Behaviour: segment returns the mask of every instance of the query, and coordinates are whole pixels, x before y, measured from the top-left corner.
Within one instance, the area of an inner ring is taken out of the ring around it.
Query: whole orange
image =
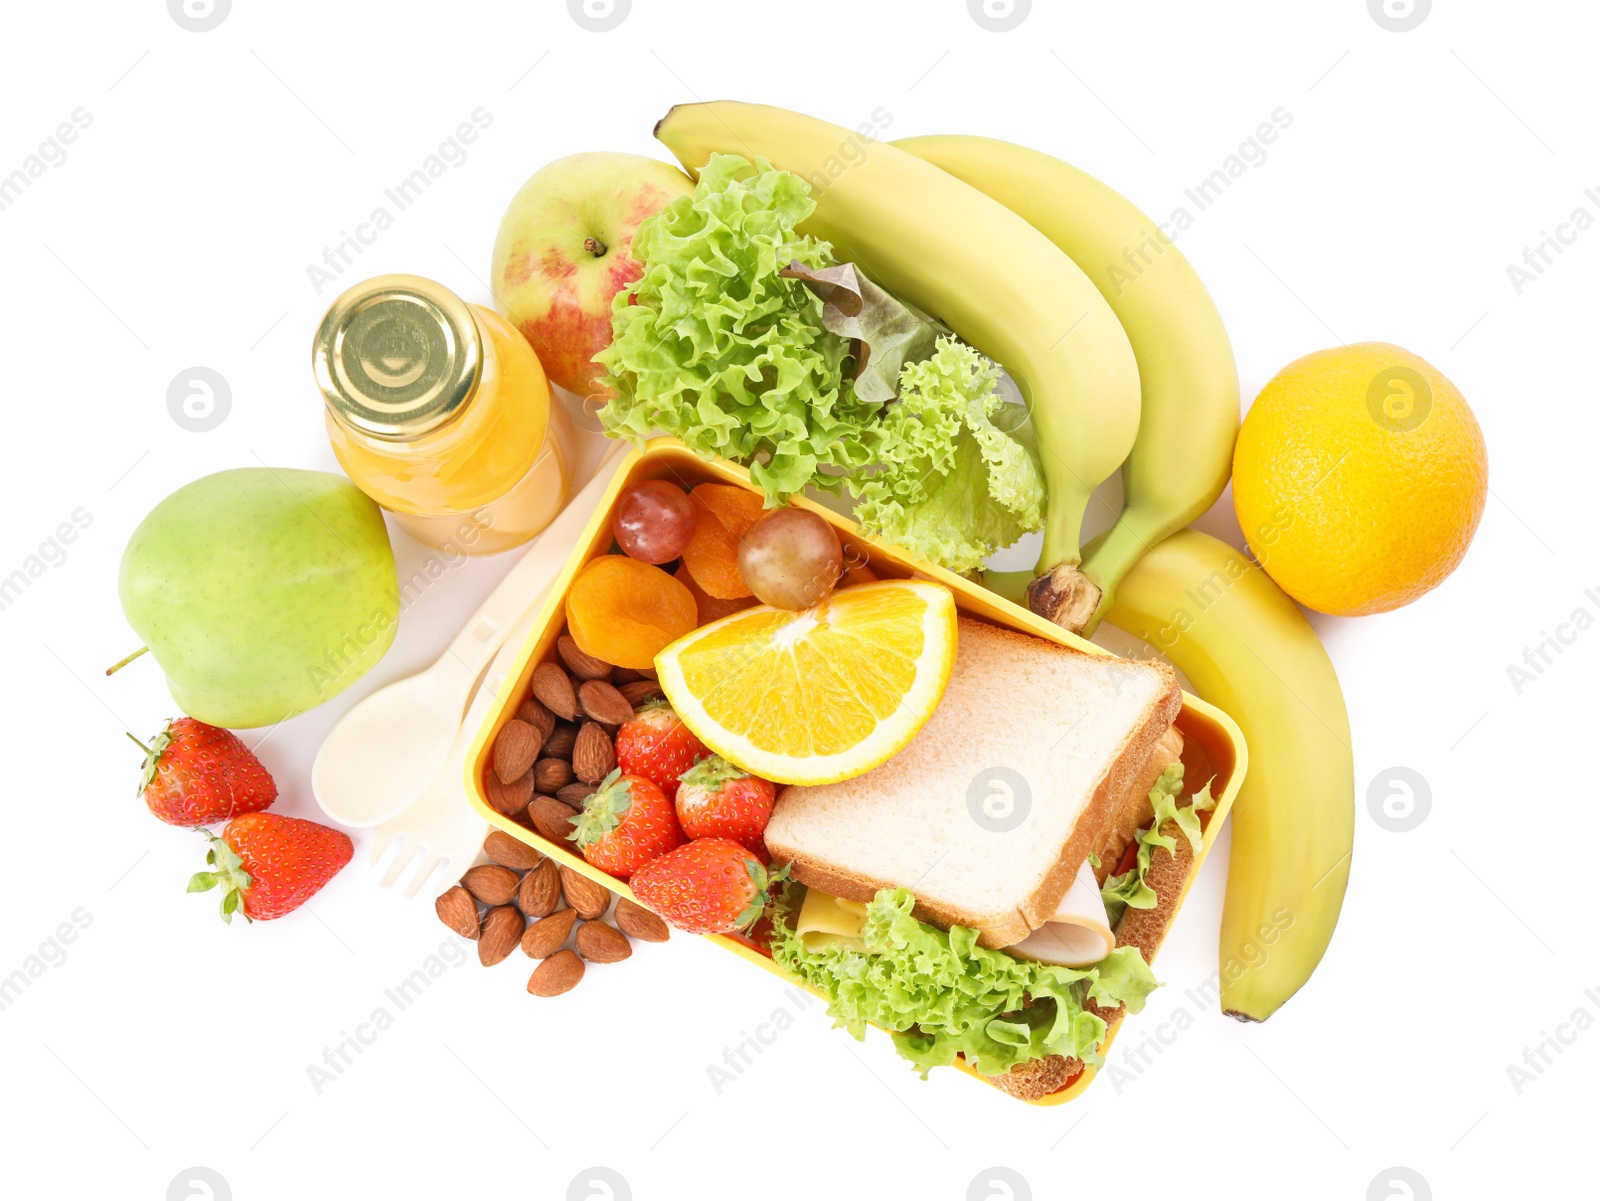
[[[1391,344],[1371,342],[1321,350],[1288,364],[1260,391],[1243,422],[1233,454],[1233,491],[1236,513],[1247,541],[1261,565],[1288,594],[1311,609],[1341,617],[1383,612],[1405,605],[1438,585],[1462,561],[1481,517],[1487,493],[1487,456],[1482,432],[1467,402],[1445,376],[1419,356]]]

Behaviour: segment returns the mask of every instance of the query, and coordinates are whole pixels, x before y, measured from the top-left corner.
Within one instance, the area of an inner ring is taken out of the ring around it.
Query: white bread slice
[[[776,861],[790,861],[794,877],[835,896],[866,902],[882,887],[906,887],[917,898],[917,917],[947,927],[955,923],[979,929],[983,946],[1002,947],[1019,941],[1050,918],[1181,708],[1181,692],[1168,665],[1085,654],[1036,637],[961,618],[953,677],[933,717],[902,752],[865,775],[833,785],[789,787],[779,797],[764,838]],[[1023,782],[1014,803],[1027,812],[1014,827],[973,816],[992,794],[1004,811],[1009,779]]]

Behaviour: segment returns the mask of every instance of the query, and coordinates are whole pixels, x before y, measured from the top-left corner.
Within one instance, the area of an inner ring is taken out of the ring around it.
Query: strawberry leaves
[[[219,908],[222,920],[230,925],[233,914],[242,910],[244,892],[253,885],[252,877],[244,870],[242,859],[227,842],[208,831],[201,830],[211,842],[207,855],[207,864],[215,870],[198,872],[190,878],[186,891],[191,893],[208,891],[220,885],[224,889]],[[246,914],[246,922],[253,920]]]
[[[598,790],[585,801],[583,812],[570,819],[575,828],[570,838],[581,848],[591,845],[618,828],[633,804],[631,783],[621,779],[621,768],[615,768],[605,777]]]
[[[704,789],[710,793],[715,793],[726,781],[747,778],[752,774],[734,765],[719,755],[713,754],[697,762],[679,776],[680,783]]]
[[[142,796],[155,778],[162,755],[171,741],[170,726],[164,728],[148,746],[129,732],[125,732],[126,736],[146,754],[142,764],[138,795]]]
[[[755,889],[755,894],[736,920],[738,930],[746,930],[757,922],[770,902],[772,889],[778,884],[788,879],[790,866],[787,862],[775,872],[770,872],[753,857],[746,857],[745,864],[747,873]]]

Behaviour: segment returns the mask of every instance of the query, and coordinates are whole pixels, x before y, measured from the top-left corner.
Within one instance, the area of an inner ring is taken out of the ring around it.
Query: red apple
[[[692,194],[693,182],[677,167],[650,158],[622,153],[592,152],[561,158],[540,169],[517,191],[502,220],[493,251],[492,281],[495,300],[531,343],[552,382],[586,398],[600,391],[594,384],[602,369],[590,359],[610,342],[612,296],[642,274],[642,266],[630,256],[632,241],[638,226],[676,197]]]

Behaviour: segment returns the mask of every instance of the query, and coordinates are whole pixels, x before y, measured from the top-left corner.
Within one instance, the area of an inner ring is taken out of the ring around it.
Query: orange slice
[[[808,610],[788,611],[760,604],[689,633],[663,649],[654,661],[661,684],[678,716],[708,747],[745,770],[781,784],[823,784],[855,777],[886,761],[906,745],[933,713],[950,678],[956,649],[956,610],[951,592],[936,583],[896,579],[841,588]]]

